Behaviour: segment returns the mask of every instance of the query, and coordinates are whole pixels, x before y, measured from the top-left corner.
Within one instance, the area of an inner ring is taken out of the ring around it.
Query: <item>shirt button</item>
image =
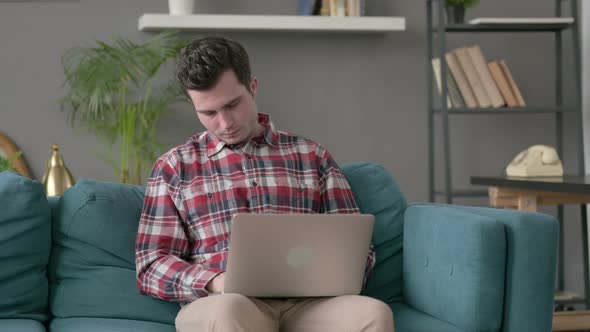
[[[252,157],[250,155],[246,155],[246,159],[249,159],[249,161]]]
[[[258,185],[256,181],[252,181],[252,186],[256,187]]]
[[[212,193],[211,192],[207,192],[207,197],[210,198],[212,197]]]
[[[304,187],[299,187],[298,190],[299,192],[303,192],[304,191]]]

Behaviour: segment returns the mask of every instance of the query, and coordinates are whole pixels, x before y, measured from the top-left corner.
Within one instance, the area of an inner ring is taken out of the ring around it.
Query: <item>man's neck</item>
[[[258,126],[256,130],[248,138],[241,142],[234,144],[227,144],[225,145],[231,149],[234,149],[243,147],[248,141],[262,134],[263,134],[266,129],[266,127],[265,127],[259,123],[256,125]]]

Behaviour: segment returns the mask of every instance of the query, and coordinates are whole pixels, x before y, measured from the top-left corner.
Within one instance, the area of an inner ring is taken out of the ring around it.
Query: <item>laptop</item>
[[[233,219],[224,293],[236,293],[251,297],[321,297],[359,294],[361,290],[368,256],[374,223],[374,215],[347,214],[236,214]]]

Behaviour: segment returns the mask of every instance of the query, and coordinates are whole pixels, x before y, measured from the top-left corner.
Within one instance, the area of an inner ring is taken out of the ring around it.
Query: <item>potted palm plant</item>
[[[161,148],[156,135],[156,124],[170,104],[180,99],[183,92],[171,81],[158,85],[154,82],[160,68],[168,61],[175,57],[186,42],[179,37],[177,32],[167,30],[140,44],[120,37],[110,44],[98,40],[95,45],[87,47],[78,47],[67,50],[62,57],[67,93],[60,101],[62,108],[68,111],[68,124],[74,128],[81,127],[95,134],[106,149],[99,156],[109,163],[121,182],[137,184],[141,183],[143,173],[151,166]]]
[[[466,9],[472,7],[476,6],[479,2],[479,0],[445,0],[445,6],[447,17],[447,23],[464,23]]]

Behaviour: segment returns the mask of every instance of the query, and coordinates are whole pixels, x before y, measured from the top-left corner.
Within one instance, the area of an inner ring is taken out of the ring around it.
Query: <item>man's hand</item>
[[[213,293],[220,293],[224,290],[225,278],[225,272],[222,272],[214,278],[207,284],[206,289],[208,292]]]

